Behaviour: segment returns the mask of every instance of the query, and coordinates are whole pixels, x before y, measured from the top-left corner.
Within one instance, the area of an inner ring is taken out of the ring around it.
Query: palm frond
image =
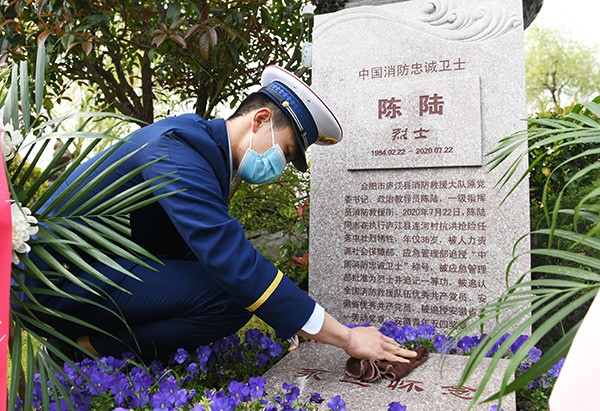
[[[33,82],[26,64],[14,64],[11,68],[0,73],[0,105],[3,109],[3,121],[12,123],[16,132],[25,137],[17,150],[23,157],[15,156],[10,162],[16,162],[8,171],[11,199],[18,200],[19,207],[28,207],[37,220],[39,229],[37,236],[29,241],[31,253],[19,255],[22,263],[12,268],[11,313],[15,327],[11,350],[13,364],[9,389],[9,408],[14,409],[18,396],[24,401],[23,408],[31,408],[34,379],[34,364],[38,364],[39,380],[43,387],[49,386],[54,396],[65,400],[69,408],[74,409],[68,394],[60,380],[68,377],[57,363],[42,350],[36,349],[37,345],[43,346],[76,369],[76,365],[38,334],[39,330],[77,348],[71,340],[39,319],[40,314],[56,316],[100,333],[109,334],[105,331],[72,316],[44,307],[40,296],[76,299],[82,303],[106,310],[107,315],[115,316],[128,327],[118,309],[109,308],[110,304],[104,304],[67,293],[55,284],[56,279],[72,283],[102,300],[109,297],[102,287],[78,277],[73,270],[81,270],[93,276],[103,284],[118,289],[124,290],[94,267],[94,262],[99,262],[134,278],[133,274],[115,262],[115,256],[149,267],[140,256],[158,260],[131,240],[128,212],[176,193],[163,190],[173,179],[166,174],[136,185],[132,180],[159,159],[140,166],[111,184],[103,184],[111,173],[135,153],[121,158],[89,181],[90,174],[105,162],[126,140],[111,135],[115,124],[102,131],[90,131],[89,126],[103,118],[110,117],[126,122],[128,117],[112,113],[77,113],[43,121],[43,102],[46,52],[44,42],[39,42]],[[58,191],[101,142],[110,140],[116,143],[98,156],[96,162],[73,180],[61,194],[57,195]],[[88,141],[79,154],[67,164],[61,164],[61,158],[80,138]],[[64,131],[67,121],[75,118],[84,118],[82,124],[75,131]],[[51,142],[62,139],[65,143],[47,162],[45,153],[53,149]],[[49,409],[50,399],[47,390],[42,390],[42,409]],[[28,286],[27,276],[37,279],[45,288]],[[26,364],[26,378],[20,379],[22,359]],[[30,101],[30,88],[34,88],[34,105]],[[154,195],[157,189],[162,189],[160,195]],[[21,333],[27,338],[25,345]],[[54,374],[59,369],[59,378]]]
[[[586,306],[597,294],[600,284],[600,239],[596,238],[600,228],[597,223],[600,216],[600,189],[596,188],[580,198],[575,208],[565,209],[561,204],[568,188],[588,179],[600,169],[598,158],[600,154],[600,97],[592,102],[576,105],[570,114],[558,119],[529,119],[532,127],[501,140],[496,148],[487,155],[491,157],[487,164],[490,171],[510,160],[496,187],[511,186],[503,202],[522,181],[526,179],[537,164],[545,159],[551,150],[577,149],[576,154],[552,167],[541,195],[549,228],[534,231],[519,239],[513,250],[530,236],[547,239],[548,248],[535,248],[513,258],[506,270],[507,281],[519,258],[537,257],[550,258],[554,264],[544,264],[532,267],[530,271],[518,274],[518,280],[509,285],[500,298],[483,306],[477,315],[467,318],[456,327],[451,334],[455,341],[474,331],[488,329],[486,337],[472,353],[461,377],[459,385],[464,384],[485,357],[495,352],[470,406],[481,400],[482,392],[503,355],[508,355],[509,362],[499,390],[485,401],[500,400],[503,396],[522,388],[546,372],[568,352],[580,322],[567,332],[534,364],[515,378],[515,374],[531,349],[568,316]],[[573,169],[573,165],[584,159],[589,162],[566,176],[564,185],[553,198],[554,204],[548,207],[550,197],[549,184],[553,175]],[[509,351],[511,346],[522,334],[528,334],[533,327],[532,333],[515,354]],[[574,223],[569,227],[559,224],[559,215],[571,218]],[[527,158],[531,158],[530,166],[523,172],[517,170]],[[582,232],[578,231],[577,219],[585,220],[587,226]],[[526,280],[531,273],[542,274],[538,279]],[[496,344],[507,333],[511,333],[502,344]],[[577,247],[585,247],[589,252],[583,253]],[[555,247],[560,241],[561,249]]]

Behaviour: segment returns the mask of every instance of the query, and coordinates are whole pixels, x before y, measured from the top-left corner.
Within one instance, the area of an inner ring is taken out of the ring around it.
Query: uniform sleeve
[[[144,175],[145,179],[171,172],[177,180],[160,189],[156,194],[179,190],[183,191],[160,200],[161,205],[169,216],[182,237],[201,263],[219,285],[225,290],[229,291],[240,304],[263,319],[286,339],[299,330],[308,320],[315,308],[315,302],[251,245],[238,221],[230,216],[215,172],[204,157],[183,141],[170,138],[161,138],[153,148],[158,153],[167,153],[165,157],[147,169]]]

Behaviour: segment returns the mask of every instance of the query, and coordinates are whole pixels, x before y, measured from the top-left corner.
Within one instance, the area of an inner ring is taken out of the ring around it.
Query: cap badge
[[[319,135],[316,140],[317,143],[325,144],[326,145],[330,145],[337,144],[338,142],[338,140],[331,136],[325,135]]]

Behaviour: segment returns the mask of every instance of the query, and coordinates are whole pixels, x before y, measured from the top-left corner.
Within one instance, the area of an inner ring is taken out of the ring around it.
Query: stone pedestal
[[[318,392],[325,400],[318,410],[328,410],[327,401],[336,395],[340,395],[349,411],[378,410],[387,410],[390,402],[398,402],[411,411],[431,411],[466,410],[483,376],[490,359],[486,359],[464,386],[457,390],[457,382],[469,357],[456,355],[442,356],[438,354],[431,354],[428,360],[399,381],[381,380],[371,383],[363,383],[346,375],[344,369],[348,355],[339,348],[317,343],[302,343],[299,349],[289,354],[265,375],[267,392],[272,393],[280,391],[283,383],[294,383],[301,389],[301,398],[309,397],[313,392]],[[499,388],[502,375],[506,369],[508,360],[501,360],[494,375],[488,384],[481,398],[486,398],[491,395]],[[502,407],[505,411],[515,410],[515,396],[512,394],[503,398]],[[472,410],[490,411],[491,403],[475,405]]]

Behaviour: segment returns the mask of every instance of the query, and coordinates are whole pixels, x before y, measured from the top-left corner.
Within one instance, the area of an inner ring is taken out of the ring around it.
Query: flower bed
[[[34,409],[66,409],[70,406],[76,409],[111,410],[293,410],[314,410],[323,400],[318,393],[300,393],[300,389],[293,384],[284,383],[280,393],[265,392],[265,380],[259,376],[279,360],[287,344],[256,329],[245,331],[243,342],[236,333],[207,346],[200,346],[193,354],[179,348],[167,365],[156,360],[147,366],[137,363],[132,354],[126,354],[120,359],[109,357],[100,358],[98,362],[88,359],[76,364],[81,369],[82,374],[68,364],[64,364],[64,374],[57,374],[69,397],[57,400],[51,391],[47,397],[38,373],[33,391]],[[432,353],[469,354],[486,336],[465,337],[455,341],[435,332],[435,328],[423,324],[415,328],[408,325],[399,328],[394,322],[385,322],[379,330],[409,348],[425,345]],[[521,392],[521,408],[533,410],[538,409],[547,409],[547,398],[562,365],[564,358],[549,371],[530,384],[528,392]],[[540,359],[541,351],[534,347],[521,366],[521,372]],[[339,395],[326,402],[330,410],[345,410],[345,403]],[[526,340],[528,336],[521,336],[509,349],[513,354]],[[389,406],[388,411],[406,411],[406,407],[394,401]],[[504,335],[487,354],[491,356],[509,335]],[[494,404],[491,409],[498,410]]]

